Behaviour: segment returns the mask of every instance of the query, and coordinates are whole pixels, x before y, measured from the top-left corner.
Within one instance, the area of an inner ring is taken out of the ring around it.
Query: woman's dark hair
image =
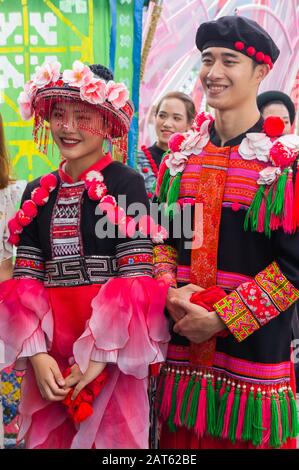
[[[187,117],[187,119],[188,123],[192,123],[194,119],[195,115],[196,112],[194,103],[191,97],[188,95],[182,92],[177,91],[173,91],[168,93],[161,98],[156,107],[155,115],[157,116],[157,115],[164,100],[169,99],[177,99],[183,102],[185,106]]]

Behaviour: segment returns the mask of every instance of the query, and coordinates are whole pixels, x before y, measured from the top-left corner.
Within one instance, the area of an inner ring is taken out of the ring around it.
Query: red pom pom
[[[280,117],[276,116],[270,116],[265,119],[263,126],[263,129],[267,136],[272,137],[277,137],[282,135],[285,127],[283,120]]]
[[[90,416],[91,416],[93,412],[93,408],[92,407],[89,403],[83,402],[82,402],[75,411],[73,415],[73,419],[75,423],[79,424]]]
[[[274,165],[281,168],[282,169],[290,166],[293,164],[297,157],[297,150],[291,149],[285,146],[280,142],[278,141],[277,140],[270,150],[270,158]]]
[[[17,217],[15,217],[10,220],[9,219],[8,225],[8,229],[9,227],[10,234],[18,234],[22,233],[23,229],[23,228],[19,223],[16,218]]]
[[[36,204],[31,200],[27,200],[23,203],[22,208],[22,209],[25,215],[26,215],[29,217],[34,218],[37,214],[38,211],[37,208]]]
[[[238,202],[234,202],[231,207],[233,211],[237,212],[238,211],[239,211],[241,206],[240,205]]]
[[[172,134],[168,142],[169,150],[170,148],[171,152],[179,152],[181,148],[181,145],[182,143],[185,139],[184,135],[180,133],[175,133],[173,134]]]
[[[214,120],[214,119],[210,114],[205,112],[201,112],[195,116],[193,125],[192,127],[198,131],[200,131],[202,125],[205,121],[209,120],[209,129]]]
[[[236,41],[234,45],[237,50],[240,51],[244,49],[245,47],[244,43],[240,41]]]
[[[41,206],[45,205],[48,202],[49,198],[49,193],[45,188],[39,187],[33,190],[31,194],[31,197],[33,201],[36,205]]]
[[[8,243],[10,243],[12,245],[18,246],[19,242],[20,242],[20,238],[18,234],[11,234],[8,239]]]
[[[55,175],[51,173],[41,177],[40,182],[40,186],[50,192],[51,192],[56,188],[57,184],[57,179]]]
[[[133,217],[128,216],[124,218],[119,222],[118,226],[121,233],[130,238],[131,238],[135,235],[136,231],[136,223]]]
[[[117,203],[116,204],[116,200],[113,196],[109,195],[104,196],[101,200],[101,203],[99,205],[102,203],[108,204],[114,206],[112,207],[116,207]]]
[[[148,168],[142,168],[142,172],[144,173],[148,173]]]
[[[264,57],[264,63],[268,64],[269,66],[272,62],[271,58],[270,56],[265,54]]]
[[[149,192],[148,191],[147,195],[150,200],[153,196],[153,193]]]
[[[264,60],[265,55],[264,54],[263,52],[257,52],[256,55],[256,60],[259,62],[263,62]]]
[[[105,196],[107,192],[107,188],[105,184],[96,182],[93,182],[90,186],[88,190],[88,195],[90,199],[95,200],[95,201],[100,200]]]
[[[22,209],[19,209],[16,214],[16,219],[19,224],[23,227],[24,227],[30,224],[32,220],[32,218],[27,216]]]
[[[151,216],[147,215],[143,215],[139,220],[139,230],[142,234],[147,235],[149,235],[154,228],[155,227],[155,223]]]
[[[247,54],[251,57],[255,55],[256,51],[254,47],[253,46],[249,46],[246,50]]]

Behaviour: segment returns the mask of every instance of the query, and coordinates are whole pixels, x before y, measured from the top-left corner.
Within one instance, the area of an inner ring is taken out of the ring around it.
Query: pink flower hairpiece
[[[72,69],[65,69],[61,76],[61,65],[58,61],[46,62],[41,67],[36,67],[36,71],[31,80],[26,83],[23,90],[18,97],[18,103],[21,116],[24,121],[33,118],[34,110],[33,102],[39,89],[52,86],[61,87],[67,84],[71,87],[80,89],[80,99],[94,105],[99,105],[107,101],[116,109],[124,107],[129,98],[129,93],[127,87],[122,83],[117,83],[112,80],[106,82],[94,74],[89,67],[78,60],[74,61]]]

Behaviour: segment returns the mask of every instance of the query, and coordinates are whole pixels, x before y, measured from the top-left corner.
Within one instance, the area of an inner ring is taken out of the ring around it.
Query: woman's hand
[[[69,369],[71,370],[70,374],[66,377],[65,378],[65,387],[63,388],[69,388],[73,387],[78,384],[78,383],[81,379],[83,375],[78,365],[76,364],[75,364]]]
[[[73,400],[76,398],[82,389],[96,378],[104,369],[106,365],[106,363],[101,362],[97,362],[90,360],[89,365],[85,373],[81,375],[81,377],[75,388],[71,398]]]
[[[48,354],[44,353],[39,353],[29,358],[33,367],[38,387],[42,396],[45,400],[52,401],[62,401],[66,396],[70,389],[65,387],[65,381],[62,375],[58,365],[54,358]]]

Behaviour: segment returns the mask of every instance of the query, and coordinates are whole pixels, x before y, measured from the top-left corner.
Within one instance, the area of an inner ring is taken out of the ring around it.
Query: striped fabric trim
[[[118,270],[119,275],[124,277],[148,275],[152,276],[153,272],[153,244],[151,240],[143,239],[145,240],[132,240],[128,242],[122,243],[117,245],[116,250],[116,255]]]
[[[235,289],[245,282],[251,281],[253,278],[249,276],[243,274],[224,271],[218,270],[216,280],[217,278],[216,285],[222,288],[227,291],[231,291]],[[177,281],[180,283],[190,283],[190,266],[178,265],[177,270]]]
[[[230,374],[231,377],[240,378],[250,378],[251,381],[256,381],[266,384],[269,380],[272,383],[288,380],[290,375],[290,362],[285,362],[274,364],[269,364],[257,363],[233,357],[227,354],[220,352],[215,352],[214,363],[213,368],[219,371],[224,371]]]
[[[20,245],[17,250],[17,255],[13,275],[14,278],[23,278],[27,277],[34,278],[44,281],[44,273],[45,269],[44,260],[42,254],[42,250],[37,248],[23,245]]]

